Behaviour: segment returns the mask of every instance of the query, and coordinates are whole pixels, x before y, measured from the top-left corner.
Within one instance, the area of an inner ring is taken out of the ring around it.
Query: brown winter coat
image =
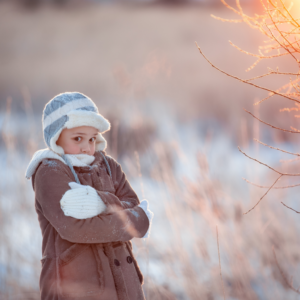
[[[65,216],[60,206],[60,201],[64,193],[70,189],[68,182],[75,182],[74,176],[67,165],[57,159],[44,159],[37,169],[32,178],[32,182],[35,193],[35,205],[43,237],[42,249],[43,255],[40,280],[41,300],[50,300],[82,299],[87,300],[143,300],[144,296],[141,286],[143,278],[132,252],[132,246],[130,240],[134,237],[142,237],[148,231],[149,221],[143,210],[137,206],[140,202],[125,176],[120,165],[112,157],[106,156],[111,170],[112,177],[110,177],[104,160],[100,152],[95,152],[95,160],[90,167],[73,167],[82,185],[89,185],[96,189],[100,197],[107,206],[107,211],[103,214],[87,219],[77,219]]]

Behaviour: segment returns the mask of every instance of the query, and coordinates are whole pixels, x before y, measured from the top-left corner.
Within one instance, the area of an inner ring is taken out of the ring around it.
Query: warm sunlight
[[[295,300],[300,293],[299,217],[300,211],[300,82],[300,1],[268,0],[118,0],[0,0],[0,299],[21,300],[198,300]]]

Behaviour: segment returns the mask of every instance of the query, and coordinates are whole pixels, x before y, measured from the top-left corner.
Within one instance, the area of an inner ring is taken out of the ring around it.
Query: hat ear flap
[[[95,150],[98,151],[103,151],[105,150],[107,146],[107,142],[106,141],[102,135],[101,133],[98,133],[96,137],[96,145]]]
[[[61,155],[65,154],[64,151],[64,149],[60,146],[56,144],[57,141],[62,131],[65,127],[64,127],[60,129],[59,129],[55,135],[51,138],[50,143],[50,149],[57,153],[57,154]]]

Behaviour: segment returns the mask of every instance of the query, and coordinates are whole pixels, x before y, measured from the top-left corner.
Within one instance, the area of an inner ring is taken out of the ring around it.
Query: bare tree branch
[[[288,163],[296,161],[299,161],[300,159],[300,158],[296,157],[298,158],[295,158],[287,160],[283,160],[283,159],[279,161],[282,163]]]
[[[263,121],[254,115],[250,112],[248,110],[244,109],[246,112],[256,119],[262,123],[267,125],[275,129],[277,129],[285,132],[294,133],[300,133],[300,131],[290,130],[283,129],[272,125],[268,123]]]
[[[259,161],[258,160],[251,157],[241,150],[240,147],[238,147],[239,151],[243,154],[250,159],[255,161],[262,165],[263,165],[275,172],[281,175],[287,175],[285,174],[284,174],[278,171],[266,164]],[[299,175],[300,177],[300,174]]]
[[[279,54],[269,55],[268,56],[255,54],[248,52],[240,48],[236,45],[234,44],[230,41],[228,42],[235,48],[241,52],[246,54],[250,56],[256,57],[260,59],[270,59],[282,56],[288,55],[291,53],[289,52]],[[295,50],[293,53],[297,53]],[[249,79],[248,80],[249,82]]]
[[[220,69],[213,64],[212,63],[203,53],[201,49],[198,45],[197,42],[195,42],[198,49],[200,53],[211,66],[216,69],[222,73],[239,81],[243,82],[247,84],[263,90],[270,92],[283,97],[289,100],[294,101],[298,103],[300,103],[300,101],[296,99],[286,96],[286,95],[275,91],[252,83],[230,74]]]
[[[256,184],[244,178],[242,178],[243,180],[252,185],[260,188],[270,188],[270,186],[264,186]],[[296,187],[300,186],[300,184],[296,184],[296,185],[283,186],[279,187],[273,187],[273,189],[284,189]]]
[[[300,176],[300,173],[283,173],[277,170],[276,170],[268,165],[259,161],[258,160],[251,157],[241,150],[240,147],[238,147],[239,151],[243,154],[250,159],[259,163],[260,164],[265,166],[275,172],[283,176],[296,176],[294,177]]]
[[[294,23],[295,21],[295,25],[293,25],[297,28],[300,28],[300,25],[296,20],[290,13],[288,9],[286,7],[283,1],[281,0],[280,1],[284,9],[288,14],[290,18]]]
[[[266,77],[272,75],[284,75],[299,76],[300,74],[300,73],[289,73],[281,72],[270,70],[269,72],[252,78],[247,79],[246,81],[251,81],[261,78]]]
[[[300,214],[300,212],[295,210],[292,208],[288,206],[282,202],[281,202],[283,205],[289,209],[290,209],[299,214]]]
[[[268,193],[277,182],[283,175],[284,174],[281,174],[270,187],[267,191],[259,200],[251,209],[244,213],[242,214],[246,215],[247,214],[255,208],[262,200]]]
[[[253,69],[261,60],[266,59],[276,58],[287,55],[293,58],[297,65],[299,72],[279,72],[278,66],[276,70],[269,69],[268,73],[263,74],[247,79],[242,79],[224,71],[216,66],[206,57],[196,42],[196,45],[200,53],[211,66],[220,72],[239,81],[268,92],[268,95],[254,104],[257,105],[269,99],[273,100],[275,95],[280,96],[295,103],[297,107],[291,108],[285,108],[279,111],[300,111],[300,75],[300,63],[297,54],[300,54],[300,23],[298,18],[294,18],[290,12],[292,5],[292,1],[288,8],[283,0],[276,1],[272,0],[260,1],[265,12],[260,15],[257,14],[253,17],[248,16],[244,13],[239,1],[240,0],[236,0],[236,9],[227,4],[225,0],[220,0],[224,5],[238,15],[242,19],[232,20],[225,19],[214,16],[213,17],[221,21],[239,23],[243,21],[251,27],[258,30],[268,38],[265,42],[267,45],[259,47],[257,55],[246,51],[229,41],[232,46],[243,53],[258,58],[246,71]],[[264,186],[253,183],[243,178],[247,182],[255,186],[268,189],[266,192],[252,208],[244,214],[247,214],[257,206],[272,188],[277,189],[283,189],[300,186],[299,184],[277,187],[274,185],[284,176],[300,176],[300,173],[291,174],[281,172],[262,162],[249,156],[238,147],[240,152],[250,159],[268,168],[279,175],[271,186]],[[290,76],[289,82],[277,89],[272,89],[253,83],[252,81],[270,76],[271,75],[279,75]],[[300,133],[299,130],[290,126],[290,130],[277,127],[262,120],[257,117],[249,111],[245,109],[245,111],[260,122],[270,127],[284,132],[295,133]],[[297,156],[297,158],[289,161],[294,161],[300,159],[300,154],[287,151],[264,143],[256,139],[253,140],[271,149],[292,155]],[[286,207],[298,213],[298,212],[282,203]],[[293,117],[300,117],[300,114]]]
[[[282,149],[271,146],[262,142],[257,139],[254,138],[253,140],[263,145],[272,149],[276,150],[289,154],[297,156],[300,156],[300,154],[298,153],[294,153],[283,150]]]
[[[226,19],[220,17],[214,16],[216,15],[211,14],[211,18],[212,17],[215,19],[219,20],[223,22],[239,23],[240,23],[244,21],[243,19],[234,20]]]
[[[287,38],[284,36],[278,28],[276,24],[276,22],[274,22],[274,20],[272,16],[269,11],[267,11],[270,18],[277,31],[278,31],[280,35],[289,45],[296,53],[297,51]],[[298,64],[299,64],[299,61],[293,54],[289,49],[288,47],[287,47],[277,40],[277,39],[274,35],[274,37],[278,43],[279,44],[288,52],[289,52],[291,56],[295,59]]]

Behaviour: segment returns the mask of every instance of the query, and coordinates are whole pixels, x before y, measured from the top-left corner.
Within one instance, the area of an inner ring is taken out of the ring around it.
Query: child
[[[44,138],[48,148],[35,152],[25,174],[28,179],[32,177],[32,183],[35,194],[35,205],[43,237],[42,246],[43,257],[41,261],[42,267],[40,279],[41,300],[50,300],[80,299],[88,300],[136,300],[145,299],[142,289],[143,277],[132,252],[131,238],[140,238],[148,236],[153,213],[149,210],[147,200],[140,201],[125,176],[120,165],[111,157],[105,154],[106,141],[101,134],[110,129],[110,123],[101,115],[93,101],[81,93],[74,92],[59,94],[47,103],[43,112],[43,128]]]

